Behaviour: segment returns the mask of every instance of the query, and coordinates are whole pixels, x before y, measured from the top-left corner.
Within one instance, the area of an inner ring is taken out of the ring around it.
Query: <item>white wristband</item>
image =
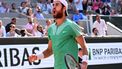
[[[42,53],[38,54],[37,55],[37,59],[43,59],[44,58],[44,54]]]
[[[88,55],[83,55],[82,58],[82,62],[88,62]]]

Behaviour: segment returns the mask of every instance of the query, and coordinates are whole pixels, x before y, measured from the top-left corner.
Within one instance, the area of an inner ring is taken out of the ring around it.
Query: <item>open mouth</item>
[[[56,11],[54,10],[56,9],[53,9],[53,13],[54,15]]]
[[[53,14],[55,14],[55,11],[53,11]]]

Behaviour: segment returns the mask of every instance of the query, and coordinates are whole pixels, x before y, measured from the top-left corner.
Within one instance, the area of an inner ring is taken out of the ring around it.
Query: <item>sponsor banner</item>
[[[38,60],[33,63],[30,63],[28,60],[28,56],[32,54],[36,54],[43,51],[47,48],[47,44],[21,44],[19,45],[0,45],[0,69],[24,69],[39,68],[45,68],[54,67],[54,60],[53,55],[47,58],[42,60]],[[95,65],[110,64],[122,63],[122,43],[87,43],[88,47],[89,57],[88,65]]]
[[[47,48],[47,44],[29,44],[27,45],[0,45],[0,69],[22,69],[37,68],[41,68],[54,67],[53,63],[54,65],[54,62],[53,55],[48,58],[42,60],[38,60],[32,63],[31,64],[28,60],[28,56],[32,54],[38,53],[43,51]]]
[[[107,64],[111,64],[122,63],[122,43],[88,43],[89,57],[88,65],[89,64],[90,65],[94,65]]]

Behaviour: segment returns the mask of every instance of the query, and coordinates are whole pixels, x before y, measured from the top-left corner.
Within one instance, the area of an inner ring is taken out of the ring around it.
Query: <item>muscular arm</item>
[[[86,42],[83,36],[78,36],[75,38],[76,40],[80,45],[83,50],[83,55],[88,55],[87,47],[86,46]]]
[[[50,39],[48,43],[48,48],[43,52],[44,56],[44,58],[46,58],[52,55],[53,54],[52,49],[52,41]]]
[[[83,36],[77,36],[76,39],[77,43],[78,42],[82,48],[83,52],[83,56],[82,57],[85,55],[88,55],[88,53],[85,40]],[[88,62],[84,61],[82,61],[81,68],[82,69],[87,69]],[[82,59],[84,60],[83,57]]]
[[[34,55],[29,56],[29,58],[28,58],[30,62],[35,62],[33,61],[41,59],[46,58],[52,55],[52,41],[50,39],[48,43],[48,48],[44,51],[42,51],[44,52],[37,55],[33,54]]]

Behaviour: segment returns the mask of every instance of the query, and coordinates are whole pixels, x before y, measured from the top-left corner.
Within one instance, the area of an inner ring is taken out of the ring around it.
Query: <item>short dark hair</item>
[[[96,17],[100,17],[100,15],[98,14],[96,14]]]
[[[93,27],[92,32],[94,32],[96,28],[94,28]]]
[[[12,18],[11,20],[16,20],[16,18]]]

